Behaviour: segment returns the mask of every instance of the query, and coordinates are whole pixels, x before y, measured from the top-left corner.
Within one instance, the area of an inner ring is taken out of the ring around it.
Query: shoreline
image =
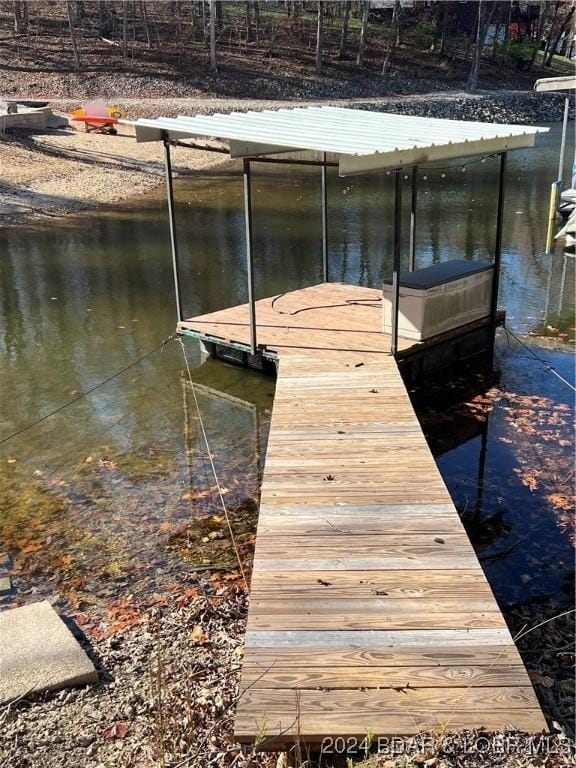
[[[133,199],[164,184],[164,167],[161,148],[157,142],[137,144],[132,127],[123,125],[116,136],[80,132],[72,128],[37,132],[17,131],[0,137],[0,230],[18,226],[43,225],[52,220],[109,207],[119,202]],[[130,99],[120,103],[131,118],[184,113],[199,114],[314,105],[346,106],[363,109],[433,117],[527,124],[561,121],[563,98],[557,94],[542,95],[529,91],[479,91],[473,94],[462,91],[446,91],[405,96],[319,100],[280,100],[221,98],[200,98]],[[219,154],[175,147],[173,151],[173,167],[175,176],[192,171],[217,171],[230,160]],[[57,98],[49,101],[53,108],[64,113],[77,106],[78,101]]]

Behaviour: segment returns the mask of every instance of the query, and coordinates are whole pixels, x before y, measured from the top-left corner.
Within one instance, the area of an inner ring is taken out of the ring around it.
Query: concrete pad
[[[46,600],[18,608],[7,610],[0,613],[0,703],[31,693],[96,682],[98,675],[92,663],[62,620]]]
[[[0,577],[0,595],[4,595],[10,593],[12,588],[11,581],[9,577]]]

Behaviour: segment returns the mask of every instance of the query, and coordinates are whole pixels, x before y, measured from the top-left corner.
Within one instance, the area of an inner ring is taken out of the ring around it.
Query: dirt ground
[[[136,195],[163,184],[164,172],[163,147],[157,142],[137,144],[132,126],[121,126],[118,135],[114,136],[93,133],[82,133],[72,129],[50,131],[45,133],[14,132],[0,137],[0,228],[16,225],[33,223],[42,219],[102,206]],[[174,173],[210,168],[226,162],[222,154],[174,147],[172,155]]]

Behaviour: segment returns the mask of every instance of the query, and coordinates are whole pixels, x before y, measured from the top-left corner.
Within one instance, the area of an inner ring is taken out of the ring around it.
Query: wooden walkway
[[[326,737],[350,737],[411,735],[423,730],[513,727],[536,733],[547,727],[522,662],[426,442],[394,359],[382,350],[382,334],[372,335],[375,310],[358,304],[294,314],[299,326],[281,333],[294,335],[294,343],[282,345],[262,492],[240,694],[234,734],[241,743],[264,739],[270,750],[294,742],[317,745]],[[222,323],[247,321],[236,308],[219,313]],[[354,332],[346,344],[336,332],[339,326]],[[259,315],[259,333],[279,332],[266,330],[267,318]],[[191,319],[190,328],[202,325]],[[318,329],[312,342],[311,327]]]

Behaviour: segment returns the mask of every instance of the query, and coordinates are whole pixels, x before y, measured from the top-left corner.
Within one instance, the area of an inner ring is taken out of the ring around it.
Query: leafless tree
[[[346,48],[348,32],[349,23],[350,9],[351,4],[350,0],[344,0],[344,14],[342,23],[342,27],[340,41],[339,55],[339,59],[343,60],[346,56]]]
[[[561,22],[556,35],[551,45],[549,45],[543,61],[544,66],[550,67],[552,63],[553,57],[557,50],[558,45],[567,28],[570,24],[576,8],[576,7],[573,3],[570,9]]]
[[[251,7],[250,0],[246,0],[245,4],[246,16],[246,41],[247,43],[251,42],[252,38],[252,30],[251,11]]]
[[[146,0],[141,0],[140,5],[140,12],[144,29],[144,33],[146,37],[147,45],[150,49],[151,45],[151,40],[149,27],[147,10],[146,5]]]
[[[218,64],[217,60],[216,37],[217,13],[216,4],[216,0],[209,0],[210,10],[210,67],[213,72],[217,71]]]
[[[17,35],[26,34],[28,23],[28,4],[27,0],[14,0],[13,4],[14,18],[14,30]]]
[[[323,66],[322,55],[324,31],[324,14],[323,3],[319,0],[317,1],[317,25],[316,48],[316,72],[320,75],[322,72]]]
[[[356,59],[356,66],[362,67],[364,63],[367,31],[368,26],[369,10],[370,6],[368,0],[364,0],[362,8],[362,19],[358,52]]]
[[[492,2],[487,13],[486,11],[483,0],[479,0],[478,5],[478,13],[476,25],[476,36],[474,54],[467,84],[468,90],[475,91],[478,86],[482,49],[483,49],[487,31],[491,24],[495,9],[499,4]]]
[[[79,70],[81,66],[81,60],[79,47],[76,32],[74,18],[73,4],[71,0],[67,0],[66,4],[69,26],[71,42],[76,70]]]
[[[390,69],[398,41],[400,37],[398,30],[400,14],[400,0],[395,0],[392,15],[391,24],[388,31],[386,54],[383,63],[381,73],[383,76],[387,75]]]
[[[127,41],[128,19],[128,0],[122,0],[122,55],[124,60],[126,61],[128,52]]]

